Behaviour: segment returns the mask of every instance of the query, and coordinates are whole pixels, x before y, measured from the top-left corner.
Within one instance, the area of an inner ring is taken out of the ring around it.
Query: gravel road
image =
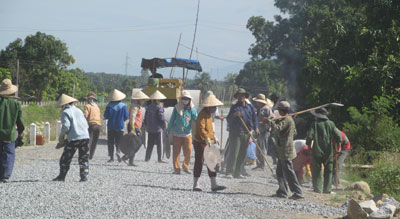
[[[59,171],[59,157],[63,151],[54,149],[55,144],[17,149],[16,165],[10,183],[6,184],[0,184],[0,218],[319,218],[328,217],[333,218],[345,215],[345,209],[327,206],[311,200],[315,200],[315,194],[308,189],[304,187],[305,200],[297,201],[269,197],[277,190],[277,183],[268,170],[259,172],[248,170],[253,176],[243,179],[226,179],[218,176],[217,180],[219,184],[227,186],[226,190],[217,193],[211,192],[209,179],[204,167],[200,182],[203,192],[192,192],[192,175],[185,174],[173,175],[171,160],[166,163],[156,163],[156,150],[153,151],[152,159],[148,162],[144,162],[144,147],[140,149],[136,157],[138,167],[130,167],[123,163],[107,163],[107,148],[105,139],[100,139],[94,159],[90,163],[89,182],[79,182],[79,168],[76,154],[71,164],[71,168],[65,182],[52,182],[51,179],[57,176]],[[190,167],[193,168],[194,157]]]

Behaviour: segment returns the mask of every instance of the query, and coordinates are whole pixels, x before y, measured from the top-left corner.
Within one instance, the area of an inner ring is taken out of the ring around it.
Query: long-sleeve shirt
[[[88,124],[81,110],[72,105],[67,105],[64,109],[61,114],[61,120],[62,124],[61,133],[60,135],[65,135],[66,133],[68,141],[72,141],[85,139],[89,139],[88,126]]]
[[[269,124],[266,122],[262,122],[264,118],[266,119],[270,119],[275,118],[275,113],[274,115],[272,111],[268,106],[264,105],[263,107],[257,110],[257,119],[259,123],[259,127],[260,133],[264,133],[269,132],[271,128]]]
[[[145,113],[145,118],[144,120],[146,127],[147,132],[152,133],[156,133],[161,132],[165,129],[165,125],[166,121],[164,114],[164,108],[160,105],[155,103],[151,103],[148,107]]]
[[[257,116],[255,112],[254,106],[246,102],[245,101],[245,106],[243,106],[238,102],[230,108],[229,115],[228,113],[227,120],[228,122],[230,127],[230,131],[237,132],[245,131],[246,133],[246,129],[243,125],[239,117],[235,117],[234,114],[236,112],[240,112],[242,113],[242,117],[245,123],[250,130],[258,128],[258,121]]]
[[[339,142],[341,141],[341,135],[334,123],[330,120],[322,119],[318,119],[317,121],[313,122],[307,134],[306,141],[306,145],[311,145],[311,141],[314,141],[312,151],[313,157],[317,157],[327,159],[333,159],[334,150],[333,146],[332,141]]]
[[[98,106],[90,105],[92,104],[86,104],[84,110],[84,115],[87,120],[89,125],[101,125],[101,114],[100,110]]]
[[[109,120],[107,126],[108,130],[117,131],[123,131],[124,129],[125,122],[129,117],[129,115],[127,109],[126,104],[123,103],[119,101],[115,101],[108,104],[107,105],[104,114],[104,118]]]
[[[6,98],[0,97],[0,141],[15,141],[16,139],[16,125],[18,130],[18,134],[22,134],[25,128],[23,123],[23,119],[21,107],[20,103],[13,99]]]
[[[139,104],[135,102],[131,104],[129,112],[129,122],[132,127],[132,130],[133,132],[135,128],[139,128],[139,130],[142,126],[142,120],[143,122],[142,115],[142,106]]]
[[[180,116],[175,106],[169,122],[168,125],[167,131],[173,130],[174,132],[174,136],[186,136],[192,133],[192,123],[196,120],[198,115],[196,110],[195,107],[185,107],[181,115]]]
[[[296,156],[296,151],[293,142],[294,135],[296,134],[296,130],[294,121],[292,117],[288,116],[283,118],[272,122],[271,125],[273,131],[277,139],[277,145],[275,148],[276,153],[278,158],[282,160],[293,160]]]
[[[196,123],[195,128],[194,136],[193,137],[194,141],[201,143],[206,143],[207,139],[211,140],[215,140],[215,136],[212,123],[212,117],[210,111],[205,108],[203,108],[198,115]]]

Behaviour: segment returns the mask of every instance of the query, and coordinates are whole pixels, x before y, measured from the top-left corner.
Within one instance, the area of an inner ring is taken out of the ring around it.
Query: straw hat
[[[134,100],[145,100],[149,99],[149,97],[141,91],[140,90],[132,94],[131,99]]]
[[[254,99],[253,97],[253,101],[258,102],[265,104],[270,108],[274,107],[273,106],[273,102],[270,99],[266,98],[264,94],[258,94]]]
[[[56,107],[58,108],[62,107],[62,106],[73,102],[77,102],[78,100],[72,97],[65,94],[62,94],[58,100],[57,103]]]
[[[158,90],[156,90],[150,97],[151,100],[161,100],[166,99],[168,98],[164,95]]]
[[[5,95],[5,96],[14,94],[15,93],[18,91],[18,87],[14,85],[12,85],[12,83],[10,79],[5,79],[1,82],[0,89],[0,95]]]
[[[222,102],[215,97],[215,95],[209,95],[209,96],[205,98],[202,105],[203,107],[207,107],[222,106],[223,104]]]
[[[327,112],[326,108],[323,107],[312,111],[311,110],[311,114],[316,117],[322,119],[328,119],[327,114],[328,116],[328,110]]]
[[[239,88],[237,92],[235,93],[234,98],[237,98],[237,95],[240,94],[244,94],[247,99],[249,97],[249,93],[247,93],[247,91],[243,88]]]
[[[191,99],[192,99],[192,97],[189,92],[190,91],[184,90],[183,89],[181,96],[181,98],[185,97]]]
[[[113,89],[110,93],[108,99],[109,97],[109,101],[120,101],[124,99],[125,99],[126,95],[120,91],[116,89]]]
[[[93,92],[89,92],[86,98],[87,99],[93,99],[97,101],[97,95]]]
[[[204,159],[208,168],[212,171],[215,172],[215,169],[218,164],[221,164],[222,161],[219,146],[218,148],[215,144],[211,144],[213,145],[207,146],[204,149]]]

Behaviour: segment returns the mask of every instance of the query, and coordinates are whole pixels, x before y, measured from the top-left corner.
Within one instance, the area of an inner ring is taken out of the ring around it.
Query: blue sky
[[[53,35],[67,44],[70,54],[75,58],[76,62],[72,67],[78,67],[87,72],[125,73],[125,60],[128,53],[128,75],[139,75],[141,58],[147,58],[158,57],[165,58],[174,56],[180,33],[182,33],[182,44],[191,47],[194,32],[194,28],[197,6],[197,0],[155,0],[151,1],[123,0],[86,0],[82,1],[74,0],[65,1],[57,0],[0,0],[0,50],[4,49],[8,44],[18,38],[23,38],[38,31]],[[274,6],[274,0],[201,0],[200,4],[199,21],[195,45],[199,52],[226,59],[242,62],[249,60],[248,49],[254,38],[245,27],[249,16],[262,16],[270,20],[281,11]],[[238,72],[244,64],[223,61],[198,54],[199,59],[204,71],[210,72],[212,78],[222,80],[227,73]],[[180,45],[177,57],[189,58],[190,50]],[[169,73],[169,69],[163,69],[161,73]],[[194,51],[192,58],[197,59],[197,55]],[[181,75],[179,70],[174,74]]]

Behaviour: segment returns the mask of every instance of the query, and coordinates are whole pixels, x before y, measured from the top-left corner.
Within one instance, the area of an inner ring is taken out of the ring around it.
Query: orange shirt
[[[194,141],[201,143],[206,143],[206,139],[214,140],[215,138],[212,122],[212,117],[210,112],[205,108],[203,108],[198,115],[195,127],[194,134]]]
[[[101,115],[100,110],[98,106],[94,106],[90,104],[86,104],[84,110],[84,115],[86,119],[87,120],[89,125],[101,125]]]

